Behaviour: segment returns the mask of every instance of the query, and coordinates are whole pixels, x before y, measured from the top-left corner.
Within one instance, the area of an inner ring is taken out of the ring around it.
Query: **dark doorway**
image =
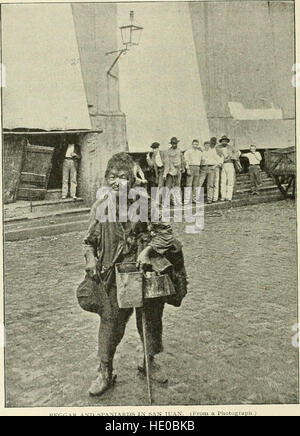
[[[63,137],[61,134],[60,136],[56,142],[55,150],[54,151],[52,161],[52,169],[50,175],[49,183],[48,188],[50,190],[58,190],[62,189],[62,176],[63,172],[64,150]]]
[[[63,164],[65,156],[66,149],[66,145],[64,143],[64,135],[60,134],[52,134],[32,135],[25,135],[30,143],[30,144],[43,146],[55,148],[54,149],[52,160],[52,166],[49,179],[48,186],[48,190],[62,190],[63,168]],[[74,134],[67,134],[67,136],[69,143],[78,143],[78,135]]]

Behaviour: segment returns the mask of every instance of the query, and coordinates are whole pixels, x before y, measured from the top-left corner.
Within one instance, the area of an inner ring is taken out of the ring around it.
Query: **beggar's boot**
[[[156,382],[160,384],[164,384],[168,383],[168,377],[165,372],[162,368],[160,364],[155,361],[155,357],[154,356],[150,356],[150,367],[151,377],[152,381]],[[144,356],[140,356],[140,358],[138,364],[138,370],[141,375],[146,376],[146,366]]]
[[[101,362],[98,378],[92,383],[88,393],[92,396],[100,396],[104,394],[110,387],[112,387],[116,379],[116,376],[113,376],[113,371],[112,364],[109,364]]]

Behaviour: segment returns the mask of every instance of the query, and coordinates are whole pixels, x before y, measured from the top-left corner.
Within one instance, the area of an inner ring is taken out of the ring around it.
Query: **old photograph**
[[[89,408],[169,406],[264,405],[299,405],[299,344],[296,143],[296,90],[300,83],[300,64],[296,64],[296,2],[287,0],[208,0],[204,1],[104,2],[1,4],[1,59],[3,251],[3,335],[5,409],[82,407]]]

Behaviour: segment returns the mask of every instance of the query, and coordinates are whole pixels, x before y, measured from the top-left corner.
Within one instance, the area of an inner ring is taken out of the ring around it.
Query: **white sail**
[[[70,4],[34,4],[30,5],[2,5],[3,62],[6,73],[6,82],[3,91],[3,106],[4,128],[11,129],[21,128],[51,130],[84,129],[90,129],[91,127],[82,75],[72,12]]]
[[[181,140],[180,145],[183,149],[190,146],[194,138],[204,141],[210,137],[194,41],[189,7],[189,3],[161,3],[125,4],[118,4],[118,16],[120,25],[129,20],[129,10],[134,9],[136,19],[140,25],[144,27],[140,45],[131,49],[119,62],[121,110],[126,113],[127,123],[128,140],[130,151],[143,151],[148,149],[150,144],[155,141],[160,142],[163,148],[167,147],[172,136],[176,136]]]

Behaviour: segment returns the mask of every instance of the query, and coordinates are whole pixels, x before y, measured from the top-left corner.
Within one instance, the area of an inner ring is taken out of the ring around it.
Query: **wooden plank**
[[[18,199],[27,200],[31,199],[34,200],[43,200],[45,197],[47,191],[46,189],[42,189],[26,187],[20,187],[18,191]]]
[[[22,185],[27,184],[31,184],[35,186],[39,186],[44,187],[45,185],[46,179],[46,175],[37,174],[31,173],[26,173],[22,172],[21,174],[20,183]]]
[[[11,203],[16,201],[22,166],[24,156],[25,144],[24,140],[21,138],[12,137],[4,138],[4,204]]]
[[[80,130],[60,131],[29,131],[26,130],[22,131],[4,131],[3,134],[7,136],[11,135],[22,136],[31,136],[50,135],[63,135],[86,134],[99,134],[103,133],[103,130]],[[106,116],[108,115],[103,113],[102,116]]]

